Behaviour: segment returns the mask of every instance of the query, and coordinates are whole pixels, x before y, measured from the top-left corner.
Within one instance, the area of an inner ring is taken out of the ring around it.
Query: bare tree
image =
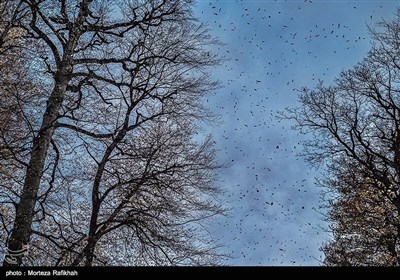
[[[218,86],[206,72],[207,68],[220,62],[209,47],[218,43],[207,34],[207,30],[193,18],[191,10],[192,1],[66,1],[36,1],[26,0],[21,2],[16,14],[24,15],[18,26],[24,30],[24,40],[35,40],[36,49],[33,58],[45,88],[49,89],[44,110],[36,107],[38,112],[43,112],[41,126],[33,126],[34,136],[15,219],[8,242],[8,249],[19,252],[29,241],[30,255],[26,262],[35,265],[180,264],[209,264],[217,262],[218,254],[201,221],[223,212],[215,197],[219,190],[214,184],[219,166],[216,162],[211,137],[201,141],[198,135],[199,121],[212,121],[216,118],[202,106],[202,98]],[[20,265],[23,257],[15,256],[16,265]]]
[[[400,101],[399,97],[400,67],[400,10],[394,20],[381,22],[378,29],[371,30],[374,42],[371,50],[361,62],[351,70],[342,72],[333,85],[325,86],[321,83],[313,90],[303,88],[300,100],[302,107],[289,110],[289,117],[297,122],[296,128],[305,133],[311,133],[313,139],[305,144],[305,157],[314,164],[327,164],[328,178],[325,182],[326,186],[336,190],[337,197],[332,199],[333,207],[328,217],[334,224],[333,228],[334,242],[323,250],[328,253],[326,263],[332,265],[342,265],[345,258],[348,265],[400,265]],[[349,258],[344,255],[362,252],[366,256],[355,258]],[[365,205],[355,212],[357,203]],[[373,256],[377,253],[391,257]],[[375,232],[376,236],[372,238],[371,233]],[[334,258],[332,254],[342,255]],[[359,251],[353,251],[357,245]],[[377,236],[383,237],[376,241]]]
[[[41,97],[43,93],[38,83],[34,84],[29,70],[31,66],[27,49],[32,46],[29,41],[23,39],[23,31],[18,24],[24,18],[24,13],[17,13],[19,5],[17,1],[10,0],[0,1],[0,68],[2,75],[0,82],[0,198],[1,207],[0,216],[1,221],[0,232],[0,243],[5,247],[7,237],[10,233],[10,228],[18,200],[18,193],[22,184],[23,172],[27,165],[27,161],[29,157],[29,146],[34,136],[33,125],[35,119],[33,110],[28,109],[35,105],[42,106]]]

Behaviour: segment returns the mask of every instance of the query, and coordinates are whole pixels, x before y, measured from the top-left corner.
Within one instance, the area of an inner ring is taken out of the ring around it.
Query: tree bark
[[[82,33],[80,29],[87,15],[88,8],[92,0],[83,0],[80,5],[80,8],[78,16],[70,31],[70,36],[68,42],[65,47],[62,61],[57,65],[58,71],[54,76],[55,84],[52,92],[49,97],[40,130],[34,140],[31,152],[31,157],[26,172],[23,189],[21,195],[17,208],[16,215],[11,235],[8,241],[8,249],[12,251],[20,251],[24,245],[29,243],[31,228],[33,221],[36,201],[41,179],[43,172],[48,149],[55,129],[55,125],[62,105],[72,71],[73,67],[73,52]],[[22,255],[14,256],[15,264],[7,262],[7,258],[4,259],[3,266],[20,266],[22,261]],[[34,9],[38,9],[35,5]]]
[[[47,107],[43,119],[40,131],[34,140],[29,164],[27,168],[23,189],[17,209],[12,233],[8,241],[8,248],[13,251],[17,251],[21,249],[23,245],[28,243],[30,235],[31,227],[33,221],[35,204],[43,171],[48,149],[54,130],[54,124],[57,119],[63,100],[63,96],[66,90],[68,81],[67,81],[66,77],[62,77],[62,73],[60,73],[59,78],[49,98]],[[22,256],[17,257],[17,267],[21,264]],[[2,265],[7,266],[13,266],[13,265],[5,261]]]

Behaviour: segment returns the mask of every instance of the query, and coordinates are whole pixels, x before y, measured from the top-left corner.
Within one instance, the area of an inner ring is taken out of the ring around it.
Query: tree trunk
[[[47,107],[43,119],[40,131],[33,142],[30,161],[27,168],[24,185],[16,213],[12,233],[8,241],[8,250],[17,251],[21,250],[23,245],[29,242],[31,227],[34,215],[35,205],[46,158],[49,145],[54,132],[54,127],[53,125],[57,119],[63,100],[64,93],[65,93],[68,81],[65,74],[59,74],[54,88],[49,98]],[[5,260],[2,266],[18,266],[21,264],[22,256],[16,256],[17,265],[9,263]]]
[[[80,255],[78,255],[72,263],[72,266],[78,266],[85,258],[85,266],[92,266],[92,262],[94,257],[94,252],[97,241],[102,237],[96,233],[97,229],[97,222],[100,210],[100,201],[99,192],[100,184],[102,179],[106,164],[111,154],[117,145],[122,141],[126,134],[129,123],[129,115],[133,108],[133,107],[128,109],[127,117],[126,115],[123,129],[119,132],[111,144],[107,148],[101,162],[99,163],[94,180],[92,188],[92,209],[88,235],[87,238],[87,244]]]
[[[84,260],[84,266],[92,266],[92,264],[94,256],[94,252],[96,244],[99,238],[90,236],[87,239],[87,243],[83,250],[81,254],[80,254],[75,258],[71,264],[71,266],[79,266]]]
[[[54,125],[58,117],[73,67],[73,56],[74,50],[82,33],[81,27],[85,19],[88,15],[88,8],[92,0],[82,0],[79,6],[79,12],[77,18],[70,31],[70,35],[69,40],[65,47],[62,61],[57,66],[58,70],[55,76],[55,83],[54,88],[48,100],[46,109],[40,130],[33,142],[30,160],[26,172],[23,190],[17,208],[16,215],[11,235],[8,241],[8,249],[15,252],[22,249],[24,244],[28,244],[33,220],[36,201],[42,175],[49,145],[55,129]],[[22,255],[16,255],[13,260],[17,263],[8,263],[6,257],[2,266],[19,266],[22,261]],[[33,7],[37,10],[37,5]]]

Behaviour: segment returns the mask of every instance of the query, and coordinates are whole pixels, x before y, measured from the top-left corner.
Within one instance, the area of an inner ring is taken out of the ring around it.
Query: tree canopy
[[[217,89],[219,84],[211,79],[208,69],[221,61],[211,50],[218,43],[194,17],[192,11],[192,1],[151,1],[31,0],[9,1],[4,5],[11,5],[13,12],[6,22],[9,32],[18,31],[20,44],[1,52],[2,59],[10,59],[13,49],[24,54],[18,59],[26,65],[26,71],[16,62],[7,70],[28,75],[31,83],[16,83],[12,98],[2,94],[1,98],[8,99],[7,107],[14,116],[4,130],[0,146],[6,150],[2,157],[0,202],[2,206],[2,242],[7,242],[8,249],[4,265],[145,265],[214,264],[222,260],[216,244],[203,225],[204,220],[223,213],[223,208],[218,200],[217,171],[221,166],[216,160],[212,137],[199,137],[199,122],[213,122],[216,118],[202,105],[203,97]],[[29,256],[25,258],[19,252],[24,250],[29,244]],[[5,174],[12,169],[3,167],[14,165],[13,174]],[[10,107],[15,100],[15,107]]]
[[[321,81],[315,89],[304,88],[300,95],[301,108],[289,109],[288,117],[296,121],[296,128],[305,133],[310,133],[313,138],[305,144],[304,156],[313,164],[326,166],[326,178],[319,183],[330,190],[327,219],[331,224],[333,240],[322,247],[326,257],[325,265],[371,265],[396,266],[400,265],[400,94],[400,10],[395,19],[390,21],[382,21],[376,28],[370,30],[374,41],[371,49],[363,60],[352,69],[343,71],[332,85],[326,86]]]

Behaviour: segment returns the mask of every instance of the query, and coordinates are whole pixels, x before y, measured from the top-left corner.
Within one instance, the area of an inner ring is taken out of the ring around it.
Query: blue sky
[[[279,122],[275,117],[277,112],[288,106],[298,106],[296,89],[306,86],[313,88],[320,78],[328,84],[344,69],[348,69],[360,61],[369,49],[371,40],[366,27],[384,18],[391,19],[400,3],[396,1],[251,1],[197,1],[195,12],[200,19],[208,24],[211,33],[226,44],[217,50],[231,60],[215,69],[213,75],[222,82],[223,88],[214,96],[207,99],[208,106],[222,116],[223,123],[219,127],[208,128],[213,134],[219,150],[219,160],[231,163],[231,167],[222,171],[223,188],[226,192],[223,198],[227,205],[232,209],[228,218],[219,219],[217,225],[212,226],[212,231],[227,252],[234,256],[227,264],[236,265],[319,265],[322,257],[319,247],[330,238],[318,209],[321,204],[315,179],[323,170],[314,170],[295,154],[301,151],[300,141],[305,139],[289,128],[294,124],[287,121]]]

